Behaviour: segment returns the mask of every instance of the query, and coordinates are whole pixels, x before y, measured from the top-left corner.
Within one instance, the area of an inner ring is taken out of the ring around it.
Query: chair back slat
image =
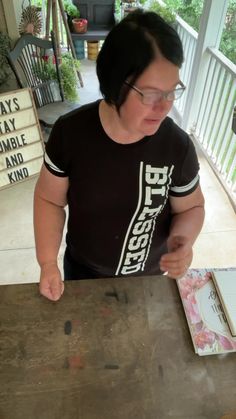
[[[52,40],[43,40],[28,34],[22,35],[12,51],[8,53],[8,61],[16,77],[19,87],[31,87],[33,92],[34,100],[35,98],[36,107],[40,107],[53,102],[58,101],[53,92],[53,88],[56,81],[60,94],[60,100],[64,101],[64,97],[60,73],[54,40],[53,32],[52,35]],[[47,70],[49,66],[53,70],[53,66],[55,66],[55,75],[52,80]]]

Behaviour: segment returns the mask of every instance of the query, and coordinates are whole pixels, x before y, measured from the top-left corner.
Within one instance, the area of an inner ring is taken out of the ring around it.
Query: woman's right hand
[[[55,301],[59,300],[64,291],[64,282],[62,281],[61,274],[56,262],[55,263],[51,263],[45,264],[41,267],[40,284],[39,286],[40,292],[42,295],[50,300]]]

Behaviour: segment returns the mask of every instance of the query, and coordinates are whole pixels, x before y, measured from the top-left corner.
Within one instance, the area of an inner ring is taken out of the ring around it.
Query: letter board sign
[[[4,93],[0,95],[0,189],[17,183],[27,179],[39,173],[43,160],[43,155],[44,151],[41,131],[31,89],[28,88]]]

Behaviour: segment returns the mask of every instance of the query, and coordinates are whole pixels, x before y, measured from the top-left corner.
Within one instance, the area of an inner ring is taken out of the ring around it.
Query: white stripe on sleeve
[[[54,171],[60,173],[65,173],[64,171],[59,168],[53,163],[45,151],[44,159],[48,166]]]
[[[192,189],[197,183],[199,179],[199,174],[197,174],[197,175],[189,184],[182,186],[175,186],[170,188],[171,190],[172,191],[176,193],[180,193],[178,194],[184,193]]]

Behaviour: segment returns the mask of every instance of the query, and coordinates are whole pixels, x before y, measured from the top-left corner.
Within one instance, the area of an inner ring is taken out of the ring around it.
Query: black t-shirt
[[[184,196],[193,192],[199,183],[198,175],[199,165],[193,144],[189,136],[168,117],[164,120],[156,133],[132,144],[121,144],[114,141],[106,135],[101,124],[98,111],[99,101],[86,105],[59,118],[54,127],[46,147],[45,164],[49,171],[57,176],[65,176],[69,178],[68,202],[69,212],[67,238],[68,249],[74,260],[94,271],[97,277],[131,275],[159,274],[159,258],[166,250],[166,240],[168,236],[171,219],[169,196]]]

